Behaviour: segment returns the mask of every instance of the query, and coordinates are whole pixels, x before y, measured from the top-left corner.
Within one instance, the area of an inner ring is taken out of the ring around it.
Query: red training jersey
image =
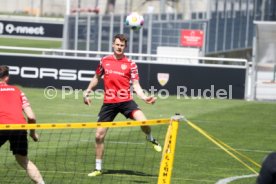
[[[9,85],[0,82],[0,124],[25,124],[27,123],[22,111],[22,109],[30,105],[24,93],[20,91],[17,87]]]
[[[132,100],[132,97],[130,89],[131,85],[131,81],[135,80],[139,80],[138,68],[137,67],[136,63],[129,59],[125,56],[121,59],[116,59],[114,55],[108,55],[110,56],[103,57],[100,62],[100,63],[97,68],[96,73],[98,75],[103,76],[104,84],[104,103],[117,103]]]

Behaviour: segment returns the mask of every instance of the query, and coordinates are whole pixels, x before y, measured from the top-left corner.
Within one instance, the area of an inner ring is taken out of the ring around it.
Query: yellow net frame
[[[168,119],[151,119],[153,120],[139,121],[130,121],[108,122],[86,122],[77,123],[79,122],[73,123],[58,123],[36,124],[0,124],[0,130],[26,130],[37,129],[35,130],[42,129],[66,129],[95,128],[106,127],[110,128],[123,127],[139,126],[169,124],[166,135],[163,150],[158,179],[158,184],[170,184],[173,167],[174,157],[175,153],[176,143],[178,128],[178,120]]]

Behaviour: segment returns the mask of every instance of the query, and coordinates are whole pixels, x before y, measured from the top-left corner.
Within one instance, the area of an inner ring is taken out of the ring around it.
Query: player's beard
[[[117,59],[119,59],[123,57],[123,50],[122,49],[119,49],[115,50],[115,55]]]

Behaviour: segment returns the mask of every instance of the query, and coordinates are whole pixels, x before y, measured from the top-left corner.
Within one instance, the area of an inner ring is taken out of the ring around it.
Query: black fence
[[[68,35],[65,35],[66,42],[65,47],[68,49],[94,51],[111,51],[111,40],[113,35],[117,33],[124,33],[130,37],[133,36],[133,48],[128,52],[137,53],[157,54],[157,46],[183,47],[180,43],[181,29],[198,29],[204,31],[205,37],[204,47],[202,49],[203,54],[207,55],[219,53],[230,52],[252,48],[253,44],[254,30],[253,20],[276,21],[276,0],[214,0],[209,2],[211,9],[200,13],[196,10],[192,10],[189,20],[183,16],[183,12],[160,14],[144,14],[145,23],[141,32],[135,31],[132,36],[129,28],[124,25],[126,15],[86,15],[78,14],[69,16],[66,22]]]

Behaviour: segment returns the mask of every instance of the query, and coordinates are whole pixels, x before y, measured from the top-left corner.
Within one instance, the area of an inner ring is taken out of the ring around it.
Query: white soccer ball
[[[138,30],[142,27],[144,23],[144,19],[142,15],[141,15],[136,12],[133,12],[129,14],[126,18],[126,25],[132,29],[134,30]]]

